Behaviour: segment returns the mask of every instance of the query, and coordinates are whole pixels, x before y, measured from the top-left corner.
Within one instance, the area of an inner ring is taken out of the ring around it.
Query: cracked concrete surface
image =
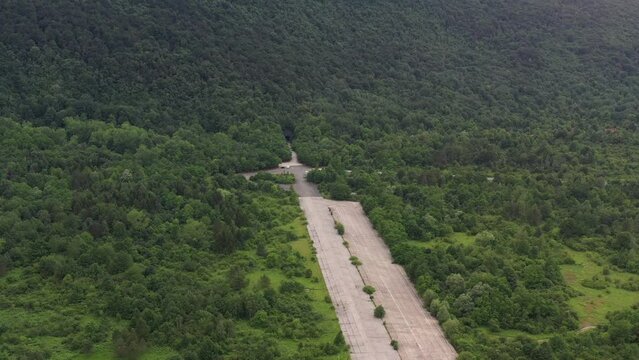
[[[400,359],[399,355],[390,345],[391,338],[383,325],[383,321],[374,317],[373,312],[375,306],[368,296],[362,289],[364,285],[356,267],[350,263],[348,250],[342,243],[343,241],[334,228],[334,221],[329,211],[330,202],[320,197],[300,197],[300,203],[308,222],[308,229],[317,251],[317,258],[337,314],[342,331],[347,342],[350,346],[351,358],[355,360],[382,359]]]
[[[365,284],[375,287],[376,291],[374,297],[375,302],[384,306],[386,313],[385,319],[386,327],[392,338],[399,342],[399,354],[402,359],[455,359],[457,354],[454,349],[447,340],[436,319],[425,310],[421,299],[415,290],[406,273],[400,265],[393,264],[390,252],[383,240],[375,231],[359,203],[342,201],[338,202],[334,201],[329,205],[336,220],[342,223],[345,229],[344,239],[349,243],[350,250],[353,255],[358,257],[362,264],[358,269]]]

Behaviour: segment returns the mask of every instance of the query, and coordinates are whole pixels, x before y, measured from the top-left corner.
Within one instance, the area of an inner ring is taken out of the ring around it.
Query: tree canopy
[[[328,304],[301,291],[320,281],[309,256],[293,250],[292,245],[303,232],[294,196],[275,184],[292,180],[261,174],[248,181],[234,173],[271,167],[290,157],[284,133],[304,163],[322,168],[307,175],[327,197],[361,201],[368,215],[463,358],[620,359],[639,358],[637,293],[639,286],[639,184],[633,175],[639,167],[637,125],[639,105],[639,2],[627,0],[425,1],[409,0],[388,1],[112,0],[89,1],[5,0],[0,7],[0,357],[35,359],[103,351],[125,358],[166,350],[166,357],[190,359],[299,359],[337,356],[346,351]]]

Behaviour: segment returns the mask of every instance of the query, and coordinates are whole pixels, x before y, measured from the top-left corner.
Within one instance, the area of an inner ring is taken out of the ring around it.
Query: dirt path
[[[317,251],[317,258],[334,305],[341,329],[350,348],[351,358],[355,360],[388,360],[455,359],[457,354],[445,337],[436,320],[423,307],[421,300],[401,266],[393,264],[389,249],[375,231],[358,202],[326,200],[322,198],[316,186],[305,181],[305,175],[310,168],[297,162],[297,156],[293,152],[292,161],[280,164],[278,169],[265,170],[272,173],[291,173],[295,175],[296,181],[292,188],[300,195],[300,204],[308,222],[308,230]],[[386,313],[384,321],[374,318],[373,313],[375,305],[362,290],[365,283],[378,289],[374,295],[375,302],[384,306]],[[348,249],[343,245],[343,241],[334,228],[335,219],[344,224],[346,230],[344,238],[350,244]],[[351,254],[358,257],[363,263],[358,270],[349,260]],[[399,341],[399,351],[395,351],[390,345],[391,338]],[[244,173],[247,178],[256,173]]]

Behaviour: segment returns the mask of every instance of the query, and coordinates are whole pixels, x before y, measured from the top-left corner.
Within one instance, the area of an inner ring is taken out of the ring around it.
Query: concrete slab
[[[373,300],[378,304],[383,305],[386,311],[385,322],[390,335],[399,342],[399,353],[402,359],[456,359],[457,353],[447,340],[436,319],[425,310],[421,299],[416,292],[406,273],[401,266],[392,263],[392,259],[389,249],[375,230],[358,202],[330,201],[328,203],[336,220],[342,223],[345,229],[344,239],[348,242],[351,253],[359,258],[362,263],[359,270],[364,282],[376,288]]]
[[[356,360],[385,359],[393,360],[400,359],[399,355],[390,345],[391,338],[383,325],[383,321],[374,317],[373,312],[375,306],[368,296],[362,290],[364,284],[355,266],[350,263],[350,254],[334,228],[334,221],[328,209],[329,202],[320,197],[300,197],[300,203],[308,221],[308,230],[317,251],[317,258],[337,314],[342,331],[347,342],[350,346],[351,358]]]

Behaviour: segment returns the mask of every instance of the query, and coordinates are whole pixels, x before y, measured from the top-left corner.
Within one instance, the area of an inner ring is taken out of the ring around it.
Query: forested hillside
[[[333,315],[321,296],[310,296],[302,290],[318,281],[317,267],[299,246],[303,229],[294,198],[268,181],[248,182],[232,173],[270,167],[289,156],[282,132],[290,132],[301,161],[325,168],[309,175],[331,198],[359,200],[463,358],[602,359],[639,358],[639,181],[634,177],[639,165],[639,21],[639,3],[630,0],[422,1],[303,1],[125,0],[78,1],[8,0],[0,3],[0,284],[0,358],[68,358],[75,355],[197,359],[218,358],[314,358],[345,353]]]
[[[126,124],[119,126],[99,121],[84,121],[68,118],[63,128],[35,127],[0,118],[0,157],[4,160],[0,192],[0,244],[2,251],[0,258],[0,357],[9,359],[123,358],[159,358],[218,359],[329,358],[345,351],[337,323],[325,299],[326,293],[317,264],[312,261],[309,239],[304,230],[296,198],[267,180],[248,183],[240,176],[223,174],[224,162],[258,164],[253,146],[236,142],[224,134],[207,134],[181,129],[169,137]]]

